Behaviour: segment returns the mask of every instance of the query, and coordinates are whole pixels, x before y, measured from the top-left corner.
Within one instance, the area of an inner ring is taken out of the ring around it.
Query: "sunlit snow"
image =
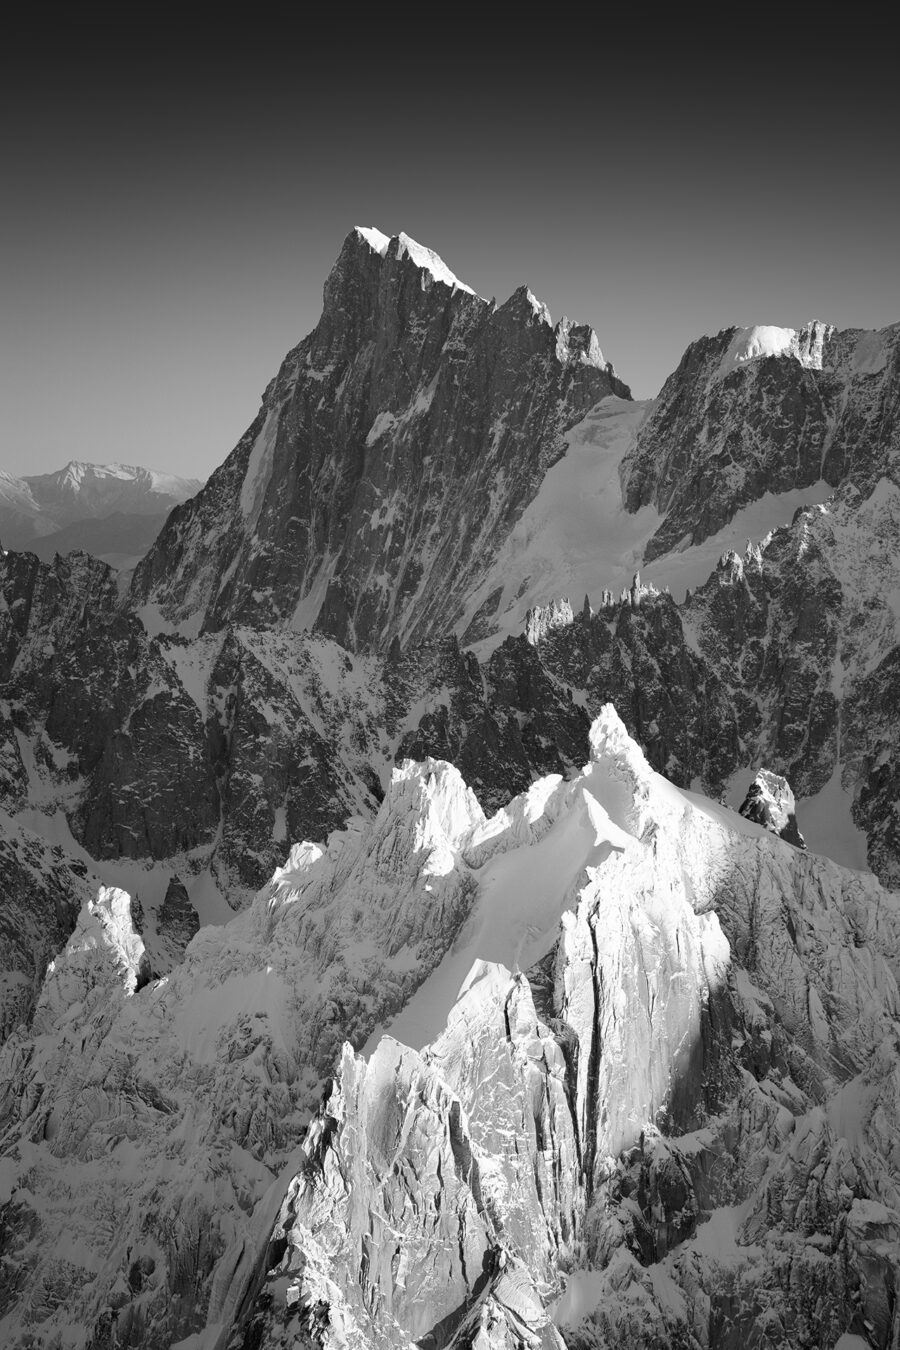
[[[449,287],[475,295],[471,287],[460,281],[434,251],[418,243],[405,233],[401,231],[397,236],[397,257],[408,256],[417,267],[429,273],[433,278]],[[379,256],[385,256],[392,241],[390,237],[373,227],[356,226],[356,231]]]
[[[471,600],[457,631],[462,636],[481,606],[494,592],[501,591],[491,622],[497,631],[472,646],[482,660],[506,638],[524,632],[526,612],[565,596],[577,611],[586,594],[596,606],[605,587],[617,597],[639,569],[644,583],[670,590],[676,602],[707,580],[724,551],[744,551],[748,540],[757,542],[780,525],[789,524],[798,507],[825,502],[833,490],[824,482],[782,493],[768,493],[737,512],[731,522],[699,545],[686,543],[644,566],[643,553],[663,518],[652,505],[631,514],[623,509],[619,472],[622,459],[633,444],[638,428],[653,409],[653,402],[631,402],[611,395],[597,404],[568,435],[565,455],[548,471],[537,494],[512,531]]]

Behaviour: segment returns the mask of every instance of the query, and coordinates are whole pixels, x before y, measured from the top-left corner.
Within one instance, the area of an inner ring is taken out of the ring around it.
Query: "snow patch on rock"
[[[240,505],[244,518],[252,525],[258,518],[269,481],[278,427],[278,413],[276,409],[271,409],[268,414],[250,453],[240,495]]]

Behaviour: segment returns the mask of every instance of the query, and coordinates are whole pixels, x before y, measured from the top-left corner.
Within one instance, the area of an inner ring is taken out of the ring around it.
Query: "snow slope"
[[[577,612],[586,593],[596,606],[605,588],[618,597],[639,570],[643,582],[671,592],[676,601],[706,581],[722,554],[731,549],[743,551],[748,540],[760,541],[779,525],[788,524],[799,507],[824,502],[833,491],[823,482],[781,493],[765,493],[758,501],[738,511],[731,522],[701,544],[680,546],[644,566],[643,553],[663,517],[650,505],[628,514],[623,507],[619,470],[643,422],[653,410],[653,402],[629,402],[611,395],[600,402],[568,433],[566,453],[549,471],[472,597],[457,631],[462,639],[475,616],[492,595],[499,595],[490,612],[491,635],[473,642],[473,648],[482,660],[508,636],[523,632],[527,610],[567,596]]]

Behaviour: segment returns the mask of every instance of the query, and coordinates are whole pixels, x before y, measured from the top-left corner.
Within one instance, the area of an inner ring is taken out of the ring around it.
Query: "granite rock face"
[[[622,468],[623,498],[629,511],[651,503],[665,514],[644,555],[648,561],[685,541],[696,543],[714,534],[743,506],[769,493],[809,487],[822,479],[834,488],[850,482],[866,496],[883,476],[900,482],[898,429],[900,425],[900,324],[875,332],[835,329],[817,322],[798,332],[777,328],[728,329],[692,344],[665,385]]]
[[[231,623],[316,628],[352,650],[387,650],[393,637],[418,642],[450,632],[488,561],[535,492],[547,469],[563,452],[563,433],[589,408],[608,393],[629,394],[603,359],[594,333],[565,321],[553,326],[546,311],[523,286],[499,309],[456,282],[440,262],[402,235],[390,240],[370,230],[350,233],[325,287],[323,315],[315,331],[290,353],[264,397],[259,416],[236,448],[195,499],[178,508],[133,578],[132,603],[150,607],[182,631],[218,632]]]

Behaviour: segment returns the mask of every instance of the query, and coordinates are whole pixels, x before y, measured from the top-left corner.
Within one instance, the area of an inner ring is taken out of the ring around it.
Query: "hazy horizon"
[[[665,33],[652,45],[614,29],[560,51],[544,35],[521,32],[496,48],[427,40],[399,25],[351,37],[311,32],[301,38],[221,26],[214,30],[145,31],[134,41],[115,28],[35,36],[3,88],[7,207],[0,221],[5,259],[0,468],[17,475],[53,471],[72,459],[137,464],[184,476],[206,478],[238,442],[284,356],[319,320],[323,282],[349,229],[358,224],[409,235],[436,251],[463,282],[500,304],[524,281],[550,310],[595,327],[604,354],[638,399],[654,396],[692,339],[730,326],[764,323],[795,327],[816,318],[840,327],[876,328],[900,321],[891,82],[887,52],[754,51],[670,54]]]

